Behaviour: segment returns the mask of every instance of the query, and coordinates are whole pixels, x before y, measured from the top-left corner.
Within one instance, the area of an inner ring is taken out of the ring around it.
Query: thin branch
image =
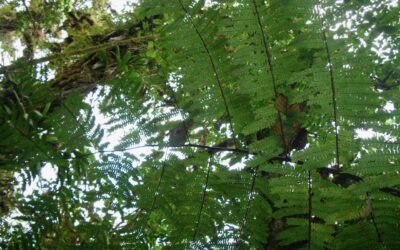
[[[239,230],[239,235],[236,241],[236,245],[238,245],[238,249],[242,249],[242,245],[241,244],[243,231],[247,221],[248,213],[250,209],[251,203],[253,199],[254,189],[255,189],[255,185],[257,174],[255,171],[252,176],[252,182],[247,205],[245,210],[245,214]]]
[[[279,97],[278,96],[277,85],[272,61],[272,57],[269,48],[269,43],[268,41],[262,24],[261,19],[257,5],[255,1],[256,0],[253,0],[253,3],[257,20],[260,30],[262,38],[263,46],[264,46],[265,62],[270,72],[271,79],[273,86],[275,98]],[[278,119],[280,127],[281,137],[283,147],[286,155],[289,153],[285,143],[285,137],[282,120],[281,113],[278,109],[277,111],[278,115]]]
[[[148,144],[144,145],[136,146],[132,147],[118,150],[104,150],[88,153],[83,156],[90,155],[101,153],[106,153],[123,152],[127,151],[132,150],[149,147],[172,148],[199,148],[211,151],[230,152],[246,154],[253,154],[248,151],[249,150],[243,149],[228,148],[218,147],[214,147],[202,145],[192,144],[186,144],[174,146],[170,145],[158,144]]]
[[[384,246],[384,244],[381,233],[377,225],[375,218],[374,212],[373,210],[371,198],[369,193],[367,192],[366,191],[366,196],[367,208],[371,219],[376,233],[378,242],[383,246]]]
[[[202,212],[202,211],[204,207],[205,199],[208,186],[209,177],[211,169],[212,154],[209,157],[207,173],[205,183],[203,187],[203,191],[201,203],[200,209],[198,215],[197,221],[195,226],[195,230],[192,239],[192,241],[195,241],[200,223]]]
[[[190,144],[185,144],[177,146],[174,146],[162,144],[147,144],[145,145],[141,145],[122,149],[108,150],[102,150],[81,154],[79,156],[68,158],[50,158],[47,160],[55,160],[60,159],[64,160],[68,159],[73,160],[82,159],[86,157],[98,154],[107,153],[125,152],[127,151],[149,147],[150,148],[165,148],[169,149],[176,148],[197,148],[204,149],[210,152],[229,152],[250,155],[256,155],[260,153],[255,152],[251,152],[245,149],[225,148],[221,147],[214,147],[202,145]],[[265,162],[271,162],[276,160],[280,161],[282,157],[273,157]],[[281,160],[284,160],[286,162],[292,162],[290,158],[285,158]],[[296,163],[300,164],[299,162]]]
[[[225,108],[228,118],[232,134],[232,135],[236,148],[238,148],[238,144],[236,138],[236,134],[235,134],[232,121],[232,117],[230,113],[225,95],[222,86],[222,82],[221,80],[215,64],[208,47],[203,37],[195,24],[193,19],[192,17],[184,6],[181,0],[178,0],[179,3],[183,10],[186,14],[187,15],[190,22],[199,38],[200,39],[203,46],[208,57],[213,71],[216,79],[217,84],[219,88],[224,104]]]
[[[155,204],[158,196],[161,183],[164,175],[165,169],[165,163],[163,163],[162,166],[159,180],[155,191],[151,207],[149,214],[154,210]]]
[[[339,133],[338,129],[337,112],[337,108],[336,93],[334,76],[333,69],[333,65],[331,59],[331,55],[326,34],[325,21],[322,16],[322,14],[318,13],[318,15],[320,19],[322,36],[325,49],[327,57],[328,68],[329,72],[331,86],[332,98],[332,102],[334,121],[335,134],[336,156],[336,162],[338,168],[340,165],[339,144]],[[317,1],[318,5],[320,5],[320,1]]]
[[[131,147],[123,149],[111,150],[104,150],[82,154],[83,157],[86,156],[97,154],[106,153],[125,152],[131,150],[139,149],[148,147],[153,148],[153,147],[166,148],[197,148],[204,149],[209,152],[228,152],[244,154],[249,155],[257,155],[261,153],[262,152],[251,152],[247,149],[235,148],[215,147],[202,145],[192,144],[186,144],[174,146],[173,145],[161,144],[145,144],[147,145],[143,145]],[[302,165],[302,161],[292,162],[292,158],[288,157],[274,156],[276,157],[272,157],[265,162],[272,163],[275,161],[284,162],[290,162]]]
[[[242,149],[223,148],[219,147],[213,147],[201,145],[192,144],[188,144],[177,146],[173,146],[158,144],[146,144],[148,145],[143,145],[117,150],[103,150],[92,152],[81,154],[75,157],[67,158],[63,158],[61,157],[57,158],[48,156],[48,159],[42,161],[61,160],[75,160],[82,159],[86,157],[98,154],[107,153],[125,152],[127,151],[149,147],[151,148],[155,147],[171,149],[174,148],[186,148],[184,147],[193,148],[199,148],[208,150],[212,151],[225,152],[230,152],[244,154],[253,154],[255,155],[257,153],[250,153],[248,150]],[[22,134],[22,136],[26,137],[27,136]],[[36,142],[32,141],[30,142],[34,143]],[[11,127],[15,128],[14,126]]]
[[[159,195],[159,192],[161,184],[165,171],[165,162],[163,162],[162,165],[160,176],[157,184],[156,189],[154,193],[152,204],[149,211],[146,216],[146,218],[149,218],[153,211],[154,210],[158,195]],[[151,227],[146,221],[146,228],[151,228]],[[168,148],[165,153],[165,155],[168,155]]]

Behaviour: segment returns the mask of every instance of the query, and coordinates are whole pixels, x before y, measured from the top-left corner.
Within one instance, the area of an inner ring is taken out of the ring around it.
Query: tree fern
[[[32,234],[22,235],[23,226],[8,231],[0,239],[9,248],[48,248],[61,247],[141,249],[345,249],[398,249],[400,185],[398,175],[398,70],[398,4],[390,2],[313,0],[285,1],[270,0],[200,1],[175,0],[167,2],[147,0],[139,4],[131,14],[124,16],[126,22],[88,31],[87,43],[81,43],[78,38],[85,30],[71,32],[75,41],[58,54],[28,61],[25,75],[21,70],[23,63],[17,62],[0,70],[3,76],[0,87],[0,135],[1,189],[10,189],[0,197],[0,214],[19,211],[14,221],[27,221]],[[42,189],[22,196],[23,187],[16,187],[17,194],[13,196],[9,184],[18,170],[25,184],[34,183],[44,164],[51,164],[57,171],[57,180],[41,182]],[[47,68],[55,71],[55,78],[42,77],[37,80],[35,63],[52,62]],[[98,107],[91,107],[82,98],[95,89]],[[108,134],[123,133],[118,143],[105,141]],[[108,120],[98,125],[93,110],[99,110]],[[78,44],[89,47],[81,56],[74,53]],[[2,217],[0,224],[9,229],[10,223]],[[54,63],[62,55],[64,63]],[[367,137],[361,135],[363,131],[370,131]]]

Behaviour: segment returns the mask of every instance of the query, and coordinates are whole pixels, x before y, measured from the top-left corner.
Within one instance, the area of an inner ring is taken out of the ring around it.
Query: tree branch
[[[202,197],[200,209],[199,211],[197,220],[194,233],[192,239],[193,243],[195,241],[198,231],[200,223],[202,212],[202,211],[204,207],[205,199],[208,186],[208,183],[211,170],[212,155],[209,156],[209,157],[207,173],[205,183],[203,187]]]
[[[127,45],[135,41],[149,39],[155,36],[144,36],[140,38],[130,38],[123,40],[110,41],[106,43],[101,44],[79,50],[69,51],[61,53],[51,55],[40,58],[29,60],[21,64],[13,64],[6,66],[0,67],[0,74],[5,74],[11,72],[18,71],[24,65],[34,65],[55,60],[65,60],[72,56],[77,55],[81,55],[88,54],[96,52],[101,49],[105,49],[110,48],[117,46],[123,45]]]
[[[163,148],[199,148],[204,149],[209,152],[230,152],[246,154],[256,154],[244,149],[229,148],[219,147],[215,147],[202,145],[192,144],[186,144],[174,146],[170,145],[156,144],[147,144],[145,145],[138,146],[117,150],[105,150],[89,153],[86,155],[91,155],[101,153],[126,152],[124,151],[127,151],[132,150],[149,147],[150,148],[158,147]]]

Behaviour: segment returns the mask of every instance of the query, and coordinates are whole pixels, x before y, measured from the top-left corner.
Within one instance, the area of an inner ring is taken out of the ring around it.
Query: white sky
[[[137,0],[111,0],[110,3],[111,3],[111,7],[118,12],[122,12],[122,11],[128,2],[129,3],[137,3]]]

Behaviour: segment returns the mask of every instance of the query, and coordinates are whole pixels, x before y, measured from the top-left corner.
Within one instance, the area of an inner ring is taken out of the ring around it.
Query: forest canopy
[[[153,0],[129,1],[123,10],[115,9],[115,0],[0,0],[0,249],[349,249],[400,249],[400,149],[399,145],[400,61],[400,6],[397,0]]]

